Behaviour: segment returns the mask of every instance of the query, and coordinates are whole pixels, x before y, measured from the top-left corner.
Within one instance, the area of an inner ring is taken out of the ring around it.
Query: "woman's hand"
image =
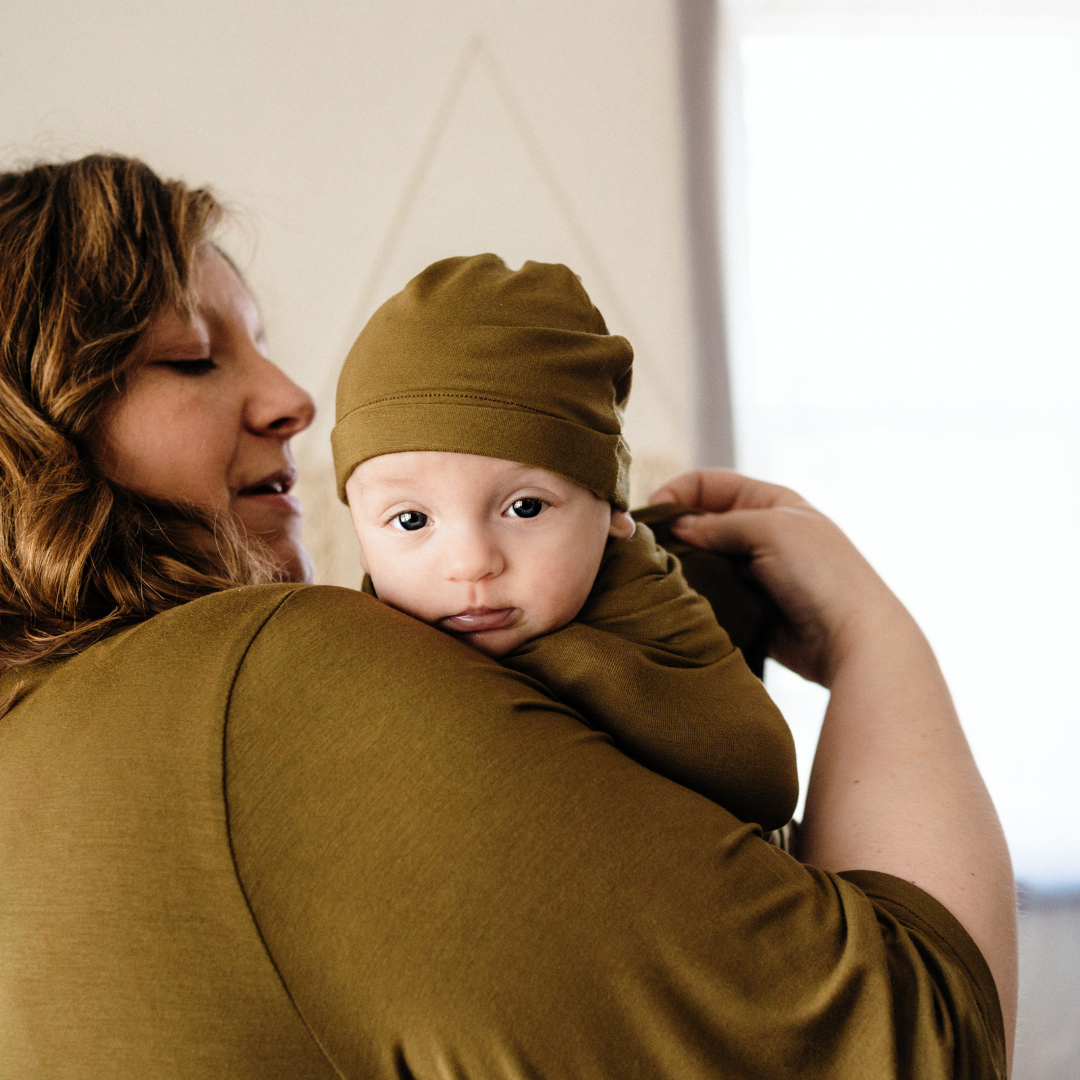
[[[909,618],[895,597],[840,529],[793,491],[780,486],[753,480],[731,471],[716,469],[686,473],[672,480],[650,498],[650,502],[678,502],[704,513],[682,518],[672,528],[680,539],[703,548],[751,556],[753,572],[779,605],[787,619],[771,644],[770,655],[802,676],[830,687],[837,668],[867,628],[867,621],[902,620]]]

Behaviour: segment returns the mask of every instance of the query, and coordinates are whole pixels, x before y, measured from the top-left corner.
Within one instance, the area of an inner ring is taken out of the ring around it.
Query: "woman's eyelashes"
[[[416,511],[404,511],[394,516],[391,520],[392,526],[400,530],[412,532],[421,529],[427,524],[428,518],[426,514]]]
[[[507,516],[522,518],[535,518],[550,504],[541,499],[534,497],[517,498],[506,511]]]
[[[157,361],[158,366],[167,367],[185,376],[191,377],[205,374],[215,369],[216,365],[212,358],[208,357],[190,359]]]

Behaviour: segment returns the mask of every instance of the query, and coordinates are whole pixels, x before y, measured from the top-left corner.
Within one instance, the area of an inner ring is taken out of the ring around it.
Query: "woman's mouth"
[[[457,633],[472,633],[503,629],[515,622],[517,609],[513,607],[498,609],[493,609],[482,607],[473,607],[441,620],[436,624],[440,629]]]
[[[301,503],[289,493],[296,480],[296,469],[285,468],[238,489],[236,497],[255,501],[268,508],[277,509],[291,514],[302,513]]]

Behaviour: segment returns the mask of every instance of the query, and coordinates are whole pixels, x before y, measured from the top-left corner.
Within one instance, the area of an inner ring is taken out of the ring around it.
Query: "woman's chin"
[[[282,537],[266,544],[278,564],[277,580],[285,582],[313,583],[315,579],[315,566],[310,554],[301,542],[290,537]]]
[[[292,495],[248,497],[234,501],[234,512],[248,533],[261,541],[274,557],[277,567],[276,579],[282,581],[312,583],[315,573],[313,561],[300,539],[301,533],[302,507]]]

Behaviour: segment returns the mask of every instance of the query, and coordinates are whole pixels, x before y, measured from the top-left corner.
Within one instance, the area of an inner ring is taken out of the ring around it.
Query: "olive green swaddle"
[[[594,727],[607,732],[628,756],[724,806],[742,820],[758,822],[767,830],[781,827],[790,819],[799,795],[793,741],[785,720],[714,616],[710,604],[687,585],[677,559],[658,545],[649,527],[640,523],[631,540],[610,539],[593,590],[577,618],[565,628],[521,645],[500,662],[545,684],[562,701],[573,706]]]
[[[516,273],[491,254],[434,263],[375,313],[353,346],[339,380],[333,445],[339,496],[356,465],[381,454],[421,450],[461,452],[519,462],[566,476],[621,509],[627,508],[629,453],[620,430],[631,381],[632,348],[625,339],[611,334],[576,276],[565,266],[528,262]],[[688,586],[676,558],[657,545],[649,528],[641,523],[631,540],[610,539],[586,606],[567,627],[525,643],[500,662],[534,678],[635,760],[715,801],[743,819],[773,830],[789,821],[799,792],[793,740],[780,713],[715,618],[710,603]]]

